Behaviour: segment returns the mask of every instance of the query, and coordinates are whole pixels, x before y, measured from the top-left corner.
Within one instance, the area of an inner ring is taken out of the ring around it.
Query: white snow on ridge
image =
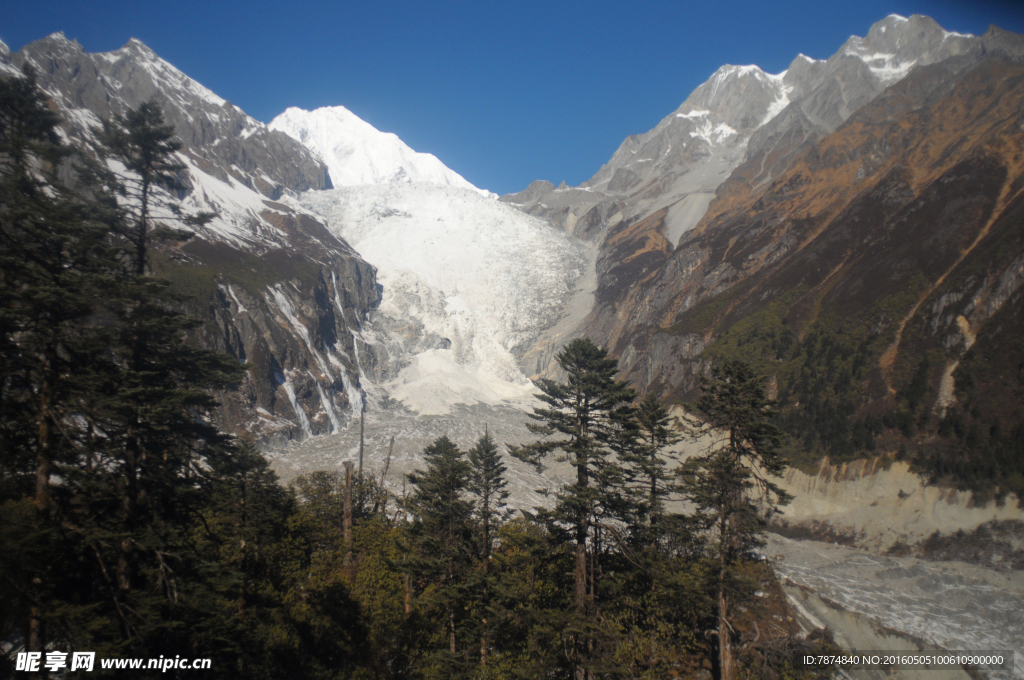
[[[765,125],[785,109],[790,103],[789,95],[793,88],[792,86],[781,85],[781,77],[785,72],[780,75],[780,92],[777,99],[770,105],[764,117],[757,126],[760,127]]]
[[[401,182],[438,184],[473,190],[486,195],[495,196],[489,192],[478,189],[431,154],[415,152],[394,134],[381,132],[342,106],[334,106],[308,111],[292,106],[271,121],[268,127],[288,134],[318,155],[326,163],[334,187]]]
[[[269,236],[271,241],[279,241],[281,236],[276,229],[260,218],[261,213],[267,210],[266,198],[255,191],[228,178],[226,182],[204,172],[191,157],[178,153],[177,160],[186,166],[194,189],[183,202],[183,207],[191,211],[213,211],[218,215],[208,224],[199,229],[204,232],[209,232],[215,239],[241,245],[265,240],[263,236]]]
[[[143,67],[149,72],[162,92],[172,93],[182,90],[216,107],[223,107],[227,102],[212,91],[186,75],[168,62],[159,57],[149,48],[139,40],[132,38],[126,46],[116,52],[125,53],[132,48],[146,59],[142,63]]]
[[[843,56],[855,57],[863,61],[869,69],[884,85],[888,86],[904,78],[917,63],[917,59],[904,62],[897,61],[897,57],[893,54],[870,51],[865,39],[857,36],[851,36],[850,45],[842,52]]]
[[[681,118],[692,119],[696,119],[708,116],[710,115],[710,111],[701,109],[693,110],[685,114],[676,114],[676,117]]]

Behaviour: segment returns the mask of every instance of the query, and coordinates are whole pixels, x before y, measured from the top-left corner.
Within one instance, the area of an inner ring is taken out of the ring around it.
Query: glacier
[[[399,182],[307,192],[296,198],[302,207],[320,215],[334,234],[346,240],[368,262],[378,268],[377,279],[383,289],[381,305],[363,329],[364,343],[373,345],[387,367],[378,374],[375,386],[420,415],[444,415],[456,404],[515,405],[523,409],[533,403],[533,385],[518,367],[518,360],[545,330],[558,322],[563,304],[575,293],[575,284],[587,268],[587,250],[584,245],[542,220],[469,189],[440,184]]]

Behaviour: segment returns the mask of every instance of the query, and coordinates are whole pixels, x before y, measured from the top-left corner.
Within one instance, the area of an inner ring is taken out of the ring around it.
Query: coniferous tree
[[[420,580],[420,605],[445,633],[443,642],[447,643],[432,655],[436,672],[446,677],[456,677],[465,672],[465,659],[460,654],[460,630],[464,624],[464,609],[460,606],[467,598],[466,577],[474,563],[472,505],[466,496],[471,470],[464,453],[446,436],[442,436],[423,450],[427,470],[410,473],[407,478],[417,488],[410,499],[409,508],[414,518],[409,530],[414,556],[409,563],[409,569]]]
[[[486,432],[468,452],[470,469],[468,491],[474,502],[474,511],[478,527],[478,557],[480,566],[477,582],[473,588],[480,612],[480,665],[487,665],[490,626],[493,620],[492,607],[493,577],[490,566],[495,534],[508,513],[506,502],[509,496],[508,485],[505,475],[507,469],[502,461],[496,443]]]
[[[0,545],[0,640],[25,635],[32,649],[92,649],[103,657],[210,656],[218,677],[666,677],[699,665],[705,629],[719,627],[721,669],[733,668],[730,631],[745,597],[743,574],[770,571],[749,561],[768,511],[786,499],[768,477],[779,469],[770,405],[758,380],[743,365],[717,367],[694,409],[705,419],[697,434],[717,433],[716,444],[687,468],[685,477],[713,562],[687,532],[663,528],[679,519],[663,509],[670,492],[664,448],[674,439],[664,407],[650,396],[631,409],[634,393],[614,378],[616,363],[590,341],[573,341],[558,355],[568,382],[539,381],[546,407],[536,410],[538,442],[515,452],[537,466],[552,456],[575,465],[577,479],[560,492],[554,510],[508,519],[506,471],[494,441],[485,434],[466,455],[444,436],[425,449],[426,469],[412,474],[411,525],[394,528],[388,520],[383,480],[369,475],[358,482],[351,544],[343,542],[341,478],[315,472],[285,490],[252,443],[238,444],[211,425],[212,391],[238,380],[242,367],[236,360],[189,346],[188,303],[149,267],[157,239],[185,239],[191,219],[173,204],[179,176],[178,147],[155,106],[147,105],[111,122],[103,136],[128,173],[127,183],[60,147],[42,97],[31,85],[0,81]],[[403,575],[416,577],[416,607],[406,608]],[[787,660],[771,649],[745,656],[781,667]],[[57,172],[76,178],[73,192],[59,182]]]
[[[187,168],[174,156],[183,146],[176,138],[172,127],[164,123],[162,111],[156,103],[146,102],[122,115],[115,115],[105,123],[99,137],[109,156],[123,164],[128,173],[120,177],[119,193],[126,199],[122,205],[125,215],[122,232],[128,242],[132,264],[136,277],[145,274],[149,264],[149,253],[153,239],[189,240],[194,232],[169,225],[179,223],[189,227],[197,227],[207,223],[215,216],[212,212],[188,213],[182,211],[175,197],[188,188],[179,175]]]
[[[549,406],[535,409],[531,418],[542,423],[529,425],[530,431],[545,437],[538,441],[512,450],[513,455],[540,468],[546,458],[555,454],[555,460],[568,460],[576,469],[576,482],[563,486],[551,517],[557,525],[567,526],[575,545],[574,604],[581,626],[574,653],[579,672],[593,672],[585,669],[586,658],[592,650],[593,611],[600,568],[598,556],[609,531],[614,541],[623,542],[610,521],[628,514],[630,505],[623,492],[625,483],[624,472],[615,455],[614,443],[629,426],[630,403],[636,394],[624,382],[615,380],[617,361],[608,357],[606,351],[587,339],[576,339],[567,344],[555,358],[568,377],[565,384],[542,378],[536,383],[542,393],[538,398]]]
[[[508,483],[505,477],[507,469],[502,461],[497,445],[489,434],[485,433],[468,452],[467,457],[470,468],[468,480],[468,492],[474,500],[476,518],[480,523],[480,545],[478,553],[483,564],[489,561],[494,539],[494,533],[507,513]]]
[[[668,462],[676,458],[665,450],[680,440],[680,436],[673,426],[671,416],[656,395],[649,393],[636,405],[635,418],[638,428],[635,447],[630,458],[635,477],[640,484],[644,496],[643,511],[647,518],[650,540],[657,541],[659,532],[664,529],[663,522],[665,511],[664,502],[674,490],[674,471],[668,470]]]
[[[107,238],[116,213],[94,196],[82,166],[85,160],[60,143],[56,130],[59,119],[48,108],[30,70],[22,76],[0,79],[0,362],[0,503],[9,499],[15,518],[17,498],[31,498],[36,512],[18,539],[22,549],[4,558],[21,562],[6,574],[22,574],[24,583],[7,583],[8,592],[22,594],[15,606],[26,616],[28,649],[42,650],[49,638],[68,635],[67,619],[89,607],[56,604],[54,597],[67,586],[67,572],[52,555],[70,552],[67,540],[73,473],[77,466],[92,465],[88,426],[97,376],[112,368],[105,355],[106,330],[93,323],[106,292],[106,282],[119,271],[117,257]],[[73,193],[58,178],[62,170],[77,178],[83,192]],[[60,486],[52,484],[55,473],[64,479]]]
[[[693,437],[710,441],[704,454],[689,459],[683,471],[685,493],[697,508],[697,516],[710,533],[712,551],[717,567],[716,591],[718,628],[718,670],[720,679],[729,680],[736,677],[735,634],[731,621],[733,604],[751,596],[740,574],[743,561],[757,560],[753,551],[762,545],[768,518],[790,499],[789,495],[771,480],[785,469],[778,451],[782,436],[774,421],[773,402],[768,399],[764,383],[744,361],[732,360],[712,368],[711,377],[701,376],[702,395],[691,408],[699,420],[692,420]]]
[[[4,414],[0,429],[7,451],[34,450],[36,454],[35,502],[40,512],[49,512],[50,473],[61,447],[80,443],[64,421],[70,409],[83,409],[82,395],[88,392],[90,381],[80,379],[95,365],[95,353],[102,349],[102,335],[85,323],[97,310],[104,276],[115,274],[118,266],[106,239],[111,225],[101,220],[112,217],[98,204],[75,195],[58,180],[57,173],[74,153],[59,143],[55,130],[58,118],[47,109],[30,71],[23,78],[0,79],[0,327],[3,345],[2,362]]]
[[[151,573],[160,581],[171,567],[163,563],[167,545],[178,539],[197,480],[206,475],[205,459],[219,448],[230,445],[230,439],[211,424],[209,416],[216,403],[209,392],[228,388],[240,380],[245,367],[233,357],[196,348],[187,341],[187,332],[200,325],[198,320],[181,311],[188,300],[172,292],[169,282],[149,274],[149,256],[154,238],[182,239],[191,233],[165,227],[163,217],[198,224],[209,216],[186,216],[169,195],[157,200],[157,191],[181,188],[174,174],[182,168],[173,155],[180,147],[155,104],[145,104],[107,123],[100,137],[112,158],[120,161],[129,174],[120,178],[121,212],[116,235],[124,237],[126,272],[112,288],[110,307],[117,317],[116,335],[109,349],[120,370],[105,381],[104,418],[98,425],[104,433],[103,447],[105,471],[117,471],[110,481],[120,502],[115,515],[109,507],[101,516],[117,519],[104,528],[116,536],[116,554],[109,556],[110,589],[125,638],[136,638],[148,607],[163,606],[152,598]],[[156,217],[153,207],[162,202],[169,214]]]

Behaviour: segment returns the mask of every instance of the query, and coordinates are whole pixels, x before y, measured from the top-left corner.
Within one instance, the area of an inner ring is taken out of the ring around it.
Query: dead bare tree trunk
[[[352,564],[352,515],[353,465],[351,461],[344,461],[345,477],[345,481],[343,507],[343,539],[345,546],[344,566],[350,571]]]
[[[386,476],[388,472],[392,455],[395,438],[392,434],[390,442],[385,464],[380,481],[380,490],[375,499],[372,514],[376,514],[379,508],[386,516],[387,494],[385,484]]]
[[[449,650],[452,655],[456,654],[456,637],[454,613],[454,609],[452,605],[448,605],[449,623]]]
[[[358,473],[360,481],[362,480],[364,455],[364,432],[365,410],[365,401],[361,407],[360,424],[360,437],[359,452]]]
[[[732,648],[731,629],[728,619],[728,601],[726,592],[727,565],[729,546],[731,541],[727,513],[727,506],[723,505],[720,511],[719,519],[720,527],[719,582],[718,586],[719,652],[719,660],[721,680],[733,680],[735,676],[735,662]]]
[[[731,629],[728,619],[728,603],[724,592],[724,588],[720,587],[718,600],[719,612],[719,657],[721,680],[733,680],[735,676],[734,658],[731,637]],[[724,568],[721,576],[724,578]]]
[[[404,599],[404,613],[407,618],[411,613],[411,602],[412,594],[410,577],[408,571],[403,569]],[[404,478],[403,481],[402,509],[403,527],[403,532],[405,531],[407,523],[407,504],[406,483]],[[403,539],[403,545],[404,549],[402,561],[405,566],[408,556],[408,539],[406,535]]]

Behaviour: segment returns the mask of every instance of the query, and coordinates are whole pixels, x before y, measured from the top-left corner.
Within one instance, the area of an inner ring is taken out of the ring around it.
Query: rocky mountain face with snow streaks
[[[885,204],[888,216],[928,195],[959,204],[976,200],[941,190],[962,173],[996,195],[976,199],[989,206],[970,216],[962,234],[983,227],[1010,207],[1017,194],[1016,126],[1011,120],[1018,109],[1015,72],[1024,49],[1021,37],[994,28],[981,37],[949,33],[928,18],[891,16],[874,25],[865,38],[853,36],[827,61],[799,55],[785,72],[770,76],[754,66],[724,66],[651,131],[627,138],[606,165],[580,187],[558,187],[536,182],[523,192],[501,198],[532,214],[545,215],[564,228],[599,243],[597,302],[577,331],[606,343],[619,358],[625,377],[663,393],[685,396],[695,387],[695,376],[710,358],[704,351],[719,335],[713,322],[726,320],[727,328],[745,315],[733,302],[693,324],[688,320],[700,304],[751,283],[755,274],[793,267],[791,279],[744,293],[752,309],[796,287],[811,285],[806,260],[811,258],[824,277],[853,262],[845,249],[827,269],[812,243],[821,235],[820,211],[827,205],[829,219],[849,209],[859,226],[849,234],[865,238],[864,229],[890,229],[881,213],[865,215],[868,204]],[[881,242],[868,237],[870,257],[862,266],[882,268],[876,258]],[[923,247],[930,227],[909,238],[908,253]],[[781,196],[808,198],[767,210]],[[995,109],[970,104],[969,96],[980,96]],[[812,215],[817,226],[796,229]],[[903,226],[899,238],[910,236]]]
[[[188,309],[205,321],[194,337],[201,345],[226,351],[251,365],[241,389],[221,395],[220,420],[223,427],[269,440],[291,439],[337,430],[362,404],[353,334],[380,300],[372,267],[312,215],[288,200],[291,193],[332,187],[326,168],[310,151],[284,133],[270,130],[167,63],[134,38],[115,52],[90,54],[61,34],[55,34],[0,57],[4,77],[20,77],[22,67],[29,66],[63,118],[62,134],[72,143],[87,149],[95,148],[95,131],[105,119],[148,101],[155,101],[183,144],[178,158],[187,168],[182,179],[191,187],[182,201],[187,209],[217,212],[217,217],[183,245],[159,247],[153,257],[153,269],[195,297]]]
[[[195,297],[189,309],[207,322],[195,337],[204,346],[227,351],[252,365],[240,390],[222,395],[221,422],[232,431],[252,433],[270,443],[340,432],[366,407],[374,410],[396,399],[416,413],[443,415],[457,404],[525,407],[532,402],[532,385],[516,363],[536,337],[558,320],[562,305],[585,268],[584,248],[573,238],[479,190],[429,154],[416,153],[393,134],[381,133],[340,106],[309,112],[291,108],[265,126],[174,68],[135,39],[113,53],[91,54],[57,33],[2,58],[3,69],[14,78],[27,63],[64,117],[63,134],[74,143],[91,149],[102,121],[150,99],[160,105],[184,146],[178,158],[186,165],[184,208],[215,211],[218,216],[188,243],[159,249],[152,268]]]

